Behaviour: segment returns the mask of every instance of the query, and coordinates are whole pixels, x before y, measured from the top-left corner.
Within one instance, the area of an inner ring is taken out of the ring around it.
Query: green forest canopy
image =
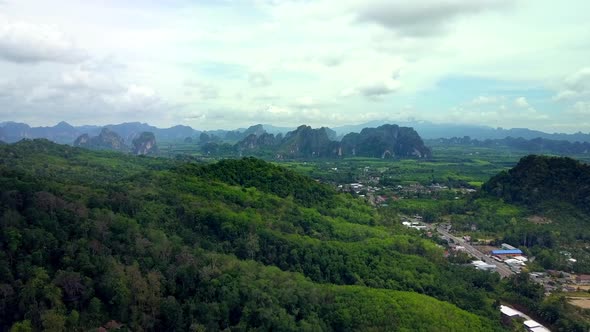
[[[96,152],[35,140],[0,147],[0,330],[89,330],[114,320],[133,330],[218,330],[222,329],[329,330],[473,331],[500,330],[497,302],[507,291],[518,299],[520,295],[501,282],[497,275],[449,264],[442,258],[442,249],[400,227],[395,215],[382,215],[352,197],[340,194],[310,179],[255,159],[232,160],[210,165],[189,164],[166,159],[138,157],[109,152]]]
[[[170,160],[135,157],[106,152],[92,152],[37,140],[0,147],[1,222],[0,239],[0,314],[3,330],[11,327],[62,330],[83,330],[100,326],[111,320],[125,324],[132,330],[218,330],[226,327],[294,330],[322,328],[327,330],[362,329],[431,330],[434,325],[443,330],[498,330],[493,302],[484,291],[485,287],[493,287],[497,281],[488,275],[473,273],[478,285],[454,277],[455,271],[441,260],[441,252],[431,243],[411,235],[395,234],[374,211],[348,197],[335,194],[331,189],[276,166],[253,159],[221,162],[215,165],[182,164]],[[431,296],[456,304],[442,303]]]

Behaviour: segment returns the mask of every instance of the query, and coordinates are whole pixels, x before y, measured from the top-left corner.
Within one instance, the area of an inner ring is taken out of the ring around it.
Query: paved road
[[[508,268],[508,266],[503,263],[497,261],[490,257],[489,257],[471,245],[461,238],[454,236],[446,231],[444,228],[438,227],[436,230],[442,235],[454,240],[455,243],[465,247],[465,251],[472,256],[489,264],[496,265],[496,270],[503,278],[514,274],[514,272]]]

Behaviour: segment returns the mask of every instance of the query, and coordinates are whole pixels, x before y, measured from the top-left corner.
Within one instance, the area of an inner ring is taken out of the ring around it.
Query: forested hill
[[[296,202],[305,206],[319,206],[323,204],[333,204],[335,193],[333,189],[321,184],[310,178],[278,166],[273,165],[259,159],[253,158],[244,158],[240,160],[232,159],[221,160],[215,164],[200,166],[189,164],[182,165],[179,169],[183,172],[198,176],[204,179],[211,179],[227,183],[231,185],[236,185],[244,187],[254,187],[258,190],[276,195],[282,198],[290,197],[294,198]]]
[[[516,166],[508,171],[498,174],[482,186],[482,190],[489,194],[503,198],[508,202],[519,203],[533,207],[537,207],[546,202],[557,201],[567,202],[585,211],[590,213],[590,166],[570,158],[564,157],[554,157],[530,155],[522,158]]]
[[[86,331],[103,326],[111,329],[121,324],[132,331],[163,331],[274,330],[288,331],[317,330],[483,331],[500,330],[498,312],[493,304],[501,287],[497,276],[466,267],[450,265],[443,259],[441,248],[400,227],[394,215],[382,215],[351,197],[335,193],[319,184],[278,167],[253,159],[227,161],[212,165],[186,164],[168,159],[146,158],[105,151],[92,151],[35,140],[0,146],[0,331],[15,330]]]

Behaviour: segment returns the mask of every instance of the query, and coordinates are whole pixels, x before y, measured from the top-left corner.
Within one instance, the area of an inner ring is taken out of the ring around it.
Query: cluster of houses
[[[423,222],[423,217],[417,214],[411,217],[403,216],[402,217],[402,225],[403,225],[409,228],[413,228],[419,230],[423,230],[427,229],[427,227]]]
[[[531,280],[543,286],[547,295],[554,292],[574,292],[578,291],[582,288],[587,289],[590,284],[590,275],[584,274],[572,274],[564,271],[550,270],[543,272],[534,272],[530,273]]]
[[[519,273],[526,265],[529,259],[525,256],[521,250],[510,245],[505,243],[501,244],[502,249],[492,250],[490,253],[492,257],[496,260],[505,264],[514,272]]]
[[[384,190],[384,188],[367,185],[365,185],[361,183],[349,183],[351,184],[338,185],[338,190],[342,191],[353,192],[357,194],[359,194],[362,192],[370,193],[374,193],[378,191]]]
[[[446,191],[450,189],[448,186],[442,184],[436,183],[425,186],[419,183],[415,183],[404,186],[398,185],[392,188],[396,192],[402,196],[414,196],[418,194],[423,195],[430,195],[442,191]],[[460,193],[464,195],[469,194],[476,192],[476,189],[466,188],[453,188],[454,192]]]

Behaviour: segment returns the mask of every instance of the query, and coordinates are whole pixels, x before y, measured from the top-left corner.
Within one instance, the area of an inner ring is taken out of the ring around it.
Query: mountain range
[[[398,157],[405,158],[409,157],[426,158],[431,157],[431,151],[426,146],[418,134],[411,128],[388,124],[375,128],[365,128],[359,133],[350,133],[346,135],[338,142],[335,131],[325,127],[314,129],[309,126],[303,125],[294,130],[289,132],[284,136],[280,133],[276,135],[263,132],[258,135],[252,133],[233,147],[242,155],[262,156],[271,154],[279,158],[307,158],[318,157],[322,158],[345,157],[352,157],[357,156],[361,157],[384,158]],[[205,149],[210,149],[214,146],[204,146]]]
[[[549,133],[526,128],[513,128],[509,129],[499,128],[494,128],[489,126],[443,123],[434,123],[427,121],[422,121],[413,120],[409,121],[394,121],[397,125],[414,128],[423,139],[447,138],[468,136],[474,139],[484,140],[485,139],[502,139],[508,137],[530,139],[539,138],[555,140],[564,140],[572,142],[590,142],[590,133],[585,133],[579,132],[571,134],[563,133]],[[378,120],[360,124],[335,127],[331,128],[340,136],[353,132],[360,132],[363,128],[370,127],[374,127],[393,122],[390,120]]]
[[[168,128],[158,128],[147,123],[131,122],[101,126],[93,125],[73,126],[63,121],[54,126],[42,127],[32,127],[25,123],[11,122],[0,122],[0,140],[6,142],[15,142],[25,138],[45,138],[61,144],[71,144],[82,134],[93,136],[99,135],[104,126],[116,133],[127,142],[131,142],[134,138],[143,132],[152,132],[158,141],[170,141],[183,140],[189,137],[196,138],[203,132],[222,141],[235,143],[245,138],[252,133],[259,133],[263,130],[270,134],[285,134],[296,129],[295,127],[277,127],[269,124],[255,125],[248,128],[241,128],[234,130],[198,130],[189,126],[179,125]],[[411,127],[424,139],[448,138],[468,136],[474,139],[502,139],[508,137],[530,139],[539,138],[555,140],[564,140],[572,142],[590,142],[590,133],[584,133],[580,132],[572,134],[560,133],[550,133],[524,128],[517,128],[507,129],[485,126],[454,124],[438,124],[426,121],[395,121],[396,124],[402,127]],[[360,133],[363,128],[376,127],[393,122],[385,120],[377,120],[361,124],[333,127],[334,135],[331,139],[338,140],[350,133]]]
[[[91,136],[87,134],[83,134],[74,141],[74,146],[95,150],[108,150],[124,152],[130,152],[136,155],[141,155],[154,154],[158,152],[158,149],[155,136],[152,132],[143,132],[138,135],[134,135],[134,137],[131,141],[131,146],[128,146],[123,138],[115,132],[106,127],[101,130],[98,136]]]

